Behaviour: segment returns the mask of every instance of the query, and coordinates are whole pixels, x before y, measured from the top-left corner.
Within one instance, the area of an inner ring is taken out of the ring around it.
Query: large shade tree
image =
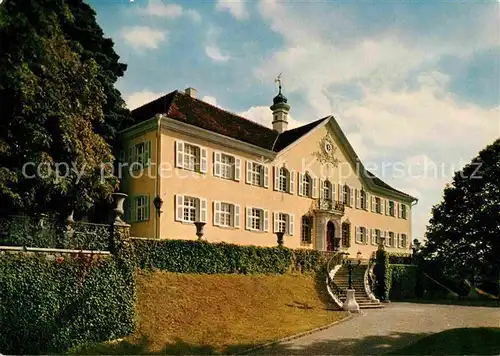
[[[101,135],[97,128],[106,126],[104,110],[107,103],[107,87],[103,83],[103,78],[112,74],[102,72],[102,68],[92,56],[86,56],[74,50],[75,44],[63,31],[65,24],[75,23],[77,17],[73,15],[71,6],[64,0],[6,0],[0,7],[0,165],[0,197],[3,208],[28,212],[60,211],[62,204],[70,199],[82,210],[88,209],[95,200],[105,198],[117,185],[116,178],[108,175],[108,167],[102,165],[112,163],[114,159],[108,135]],[[61,176],[57,180],[53,173],[58,169]],[[66,164],[71,169],[67,170],[62,164]]]
[[[426,231],[426,242],[423,252],[426,257],[439,261],[447,277],[475,278],[493,280],[498,279],[500,271],[500,138],[485,148],[467,165],[460,171],[455,173],[452,184],[447,185],[444,191],[443,201],[433,207],[432,217]]]

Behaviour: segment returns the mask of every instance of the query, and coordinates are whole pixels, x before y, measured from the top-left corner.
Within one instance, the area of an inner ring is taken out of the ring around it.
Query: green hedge
[[[158,269],[171,272],[186,273],[204,273],[208,274],[225,273],[260,274],[283,274],[290,271],[311,272],[316,271],[327,262],[329,256],[318,251],[306,250],[293,250],[282,247],[267,247],[246,246],[224,243],[210,243],[203,240],[169,240],[131,239],[137,266],[142,269]]]
[[[417,275],[418,267],[414,265],[392,264],[390,267],[390,288],[389,295],[392,300],[404,299],[409,298],[416,298]]]
[[[135,298],[133,272],[128,264],[120,262],[119,258],[82,255],[51,260],[44,255],[15,253],[0,255],[0,352],[8,354],[35,354],[61,352],[73,346],[92,341],[101,341],[124,336],[134,330],[134,306]]]
[[[380,301],[384,301],[389,299],[389,295],[391,278],[391,269],[389,263],[389,254],[383,249],[379,249],[376,253],[374,270],[375,280],[374,286],[375,294]]]
[[[408,253],[388,253],[389,255],[389,263],[391,264],[395,264],[408,265],[412,263],[412,258],[410,254]]]

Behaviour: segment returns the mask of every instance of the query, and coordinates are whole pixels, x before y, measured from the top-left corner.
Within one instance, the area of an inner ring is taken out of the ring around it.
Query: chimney
[[[197,91],[195,88],[189,87],[186,90],[185,88],[185,93],[191,97],[196,99]]]

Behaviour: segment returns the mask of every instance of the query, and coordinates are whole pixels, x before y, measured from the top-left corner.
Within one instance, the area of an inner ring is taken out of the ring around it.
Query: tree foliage
[[[61,0],[20,0],[5,2],[0,8],[0,111],[0,167],[0,192],[3,206],[10,204],[10,208],[31,212],[59,210],[66,197],[71,197],[77,208],[86,209],[96,200],[106,197],[117,185],[117,179],[101,172],[103,165],[112,163],[114,159],[110,145],[94,128],[104,124],[103,108],[106,103],[106,92],[101,80],[101,68],[93,58],[83,56],[73,50],[71,41],[67,41],[61,25],[61,16],[70,24],[75,18],[66,2]],[[57,180],[53,173],[58,169],[61,176]],[[109,166],[103,170],[108,174]],[[66,167],[59,165],[66,162]]]
[[[444,190],[443,201],[433,207],[432,217],[426,231],[426,242],[423,252],[425,257],[441,262],[445,273],[449,277],[466,277],[470,278],[473,274],[487,278],[497,278],[500,268],[500,138],[484,149],[467,165],[460,171],[455,173],[452,184],[448,185]]]

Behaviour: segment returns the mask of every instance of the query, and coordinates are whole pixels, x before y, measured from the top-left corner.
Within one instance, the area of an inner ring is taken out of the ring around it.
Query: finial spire
[[[282,85],[281,81],[282,83],[282,74],[281,72],[275,80],[275,84],[277,82],[279,85],[279,94],[281,94]]]

